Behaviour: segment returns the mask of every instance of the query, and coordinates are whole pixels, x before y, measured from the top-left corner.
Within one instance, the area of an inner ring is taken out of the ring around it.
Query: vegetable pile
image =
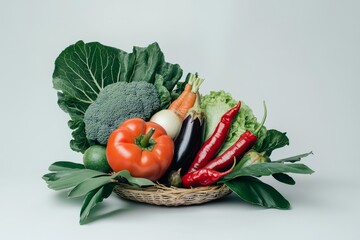
[[[145,48],[135,47],[131,53],[95,42],[87,43],[80,41],[64,49],[56,60],[53,76],[53,83],[58,95],[58,106],[70,116],[68,125],[72,131],[71,149],[83,155],[82,163],[59,161],[50,165],[49,172],[43,176],[50,189],[57,190],[70,190],[68,197],[84,197],[80,215],[80,223],[85,224],[91,211],[99,202],[111,195],[115,186],[122,184],[145,187],[159,184],[176,188],[194,188],[202,186],[225,185],[243,201],[269,208],[289,209],[291,204],[276,190],[259,179],[264,176],[271,176],[282,183],[294,185],[296,181],[287,173],[310,174],[314,171],[299,161],[303,158],[309,156],[312,152],[277,160],[270,159],[272,152],[290,144],[285,132],[265,127],[267,108],[264,101],[264,113],[260,123],[250,108],[242,101],[234,99],[230,94],[222,90],[216,90],[206,94],[201,94],[201,85],[207,83],[196,74],[188,73],[182,82],[183,71],[179,65],[166,62],[158,44],[154,43]]]

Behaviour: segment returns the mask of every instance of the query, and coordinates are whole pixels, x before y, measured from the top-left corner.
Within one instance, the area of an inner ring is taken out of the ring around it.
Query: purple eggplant
[[[186,116],[183,122],[179,133],[173,142],[175,146],[173,159],[171,164],[165,175],[165,180],[169,185],[180,187],[181,185],[181,176],[185,174],[190,166],[197,153],[200,149],[202,144],[205,130],[205,116],[203,112],[200,107],[200,97],[197,93],[196,101],[193,107],[188,111]]]

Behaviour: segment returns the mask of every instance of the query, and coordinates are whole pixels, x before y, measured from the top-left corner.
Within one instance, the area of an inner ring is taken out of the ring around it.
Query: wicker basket
[[[223,197],[231,193],[230,189],[224,185],[220,185],[205,187],[200,187],[188,189],[182,188],[169,187],[162,185],[157,185],[143,188],[131,186],[126,184],[122,184],[115,187],[114,192],[122,198],[138,202],[146,203],[154,205],[171,206],[180,206],[201,204],[215,200]]]

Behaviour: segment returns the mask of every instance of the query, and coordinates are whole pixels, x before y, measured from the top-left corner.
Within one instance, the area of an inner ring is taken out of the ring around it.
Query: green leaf
[[[74,162],[63,161],[59,161],[50,165],[48,169],[50,170],[48,171],[59,171],[71,169],[83,169],[85,168],[83,164],[74,163]]]
[[[97,42],[86,43],[80,41],[68,47],[57,57],[53,74],[53,86],[58,92],[58,106],[65,112],[69,114],[71,119],[68,123],[69,127],[73,130],[72,135],[73,139],[70,142],[70,147],[75,151],[83,152],[88,148],[90,144],[86,138],[85,127],[83,120],[84,114],[87,109],[95,100],[102,89],[110,84],[121,81],[127,82],[138,81],[146,81],[154,84],[156,75],[162,76],[163,81],[163,85],[170,93],[182,76],[182,71],[179,65],[165,62],[164,54],[162,53],[158,44],[154,43],[144,48],[138,47],[134,47],[132,53],[128,53],[119,49],[103,45]]]
[[[253,204],[259,205],[267,208],[290,209],[290,203],[275,189],[269,185],[262,182],[258,179],[253,177],[243,177],[237,178],[232,180],[225,183],[232,191],[244,201]]]
[[[90,192],[91,191],[107,184],[111,182],[112,176],[100,176],[98,177],[90,178],[82,182],[77,185],[69,192],[68,196],[69,198],[73,198],[83,196]]]
[[[312,150],[311,152],[306,153],[286,158],[280,160],[272,161],[274,163],[280,163],[291,162],[295,162],[299,161],[303,158],[313,154]]]
[[[53,180],[55,173],[49,173],[42,176],[43,181],[44,180],[47,182]]]
[[[67,169],[69,170],[63,170],[58,172],[54,172],[46,174],[42,177],[46,182],[53,182],[58,180],[61,179],[67,178],[67,177],[72,175],[73,174],[77,174],[75,173],[79,170],[71,169]]]
[[[278,163],[271,162],[269,163],[260,163],[247,166],[243,168],[237,169],[235,169],[227,175],[220,181],[223,182],[236,178],[240,176],[267,176],[278,173],[287,173],[308,174],[312,174],[314,171],[310,169],[310,168],[303,164],[295,164],[297,163],[292,164]]]
[[[171,102],[171,96],[169,90],[163,85],[164,81],[163,77],[161,75],[157,74],[156,75],[156,79],[154,85],[159,95],[160,99],[160,108],[163,109],[167,109]]]
[[[137,186],[152,186],[156,184],[150,180],[145,178],[141,178],[133,177],[131,176],[129,171],[125,170],[121,170],[123,171],[118,172],[113,175],[112,176],[113,179],[121,177],[125,179],[129,184]]]
[[[144,178],[140,178],[132,177],[129,172],[130,171],[124,170],[119,172],[118,172],[110,176],[97,176],[83,181],[77,185],[69,192],[68,196],[69,198],[73,198],[83,196],[87,194],[89,192],[100,187],[110,183],[115,183],[118,178],[120,177],[126,179],[127,182],[133,185],[140,186],[147,186],[156,185],[151,181],[149,180]]]
[[[115,185],[116,184],[108,184],[106,185],[93,190],[86,194],[85,198],[84,199],[80,213],[80,224],[85,224],[88,217],[92,209],[99,203],[110,196],[112,192]]]
[[[67,178],[69,176],[74,175],[72,174],[76,175],[79,170],[80,169],[70,169],[66,170],[62,170],[58,172],[54,172],[46,174],[42,177],[45,181],[49,182],[53,182],[58,180],[60,179]]]
[[[291,185],[295,185],[295,180],[293,178],[286,174],[282,173],[276,173],[272,175],[274,178],[280,182]]]
[[[79,184],[87,179],[94,177],[106,175],[105,173],[89,169],[72,169],[68,170],[64,170],[54,173],[52,173],[44,175],[43,179],[47,182],[49,188],[55,190],[61,190],[70,188],[75,186]]]
[[[289,140],[286,134],[274,129],[271,129],[266,132],[265,138],[260,147],[258,144],[255,149],[256,151],[260,153],[264,153],[266,156],[270,156],[273,150],[284,147],[284,146],[289,145]]]
[[[84,153],[87,148],[94,144],[91,144],[92,140],[88,140],[86,137],[85,133],[85,124],[83,121],[83,116],[79,117],[73,118],[75,120],[69,120],[68,123],[69,128],[73,130],[71,134],[73,138],[70,142],[70,148],[75,151]]]

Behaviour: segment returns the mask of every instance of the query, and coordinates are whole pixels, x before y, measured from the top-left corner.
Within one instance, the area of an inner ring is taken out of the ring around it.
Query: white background
[[[0,1],[0,82],[0,130],[0,239],[99,239],[104,238],[127,239],[234,239],[358,239],[359,235],[360,193],[359,124],[360,30],[360,1],[321,1],[317,0],[295,1],[164,1],[69,1]],[[146,46],[155,41],[159,43],[167,61],[180,64],[184,72],[198,72],[205,80],[201,93],[222,89],[251,106],[258,117],[262,114],[262,101],[266,100],[269,112],[266,126],[288,132],[291,145],[274,153],[274,157],[285,157],[313,150],[314,154],[303,161],[316,172],[311,175],[292,175],[298,183],[294,186],[283,185],[269,178],[267,182],[279,190],[292,204],[292,210],[263,209],[242,202],[232,195],[220,201],[200,206],[177,208],[158,207],[128,202],[112,196],[100,205],[94,213],[96,217],[87,225],[78,225],[81,199],[66,199],[66,192],[55,192],[47,188],[41,177],[52,162],[63,160],[81,162],[81,155],[71,151],[68,145],[71,136],[67,124],[68,117],[57,105],[56,91],[52,87],[51,78],[55,59],[62,50],[79,40],[96,41],[128,51],[134,46]]]

